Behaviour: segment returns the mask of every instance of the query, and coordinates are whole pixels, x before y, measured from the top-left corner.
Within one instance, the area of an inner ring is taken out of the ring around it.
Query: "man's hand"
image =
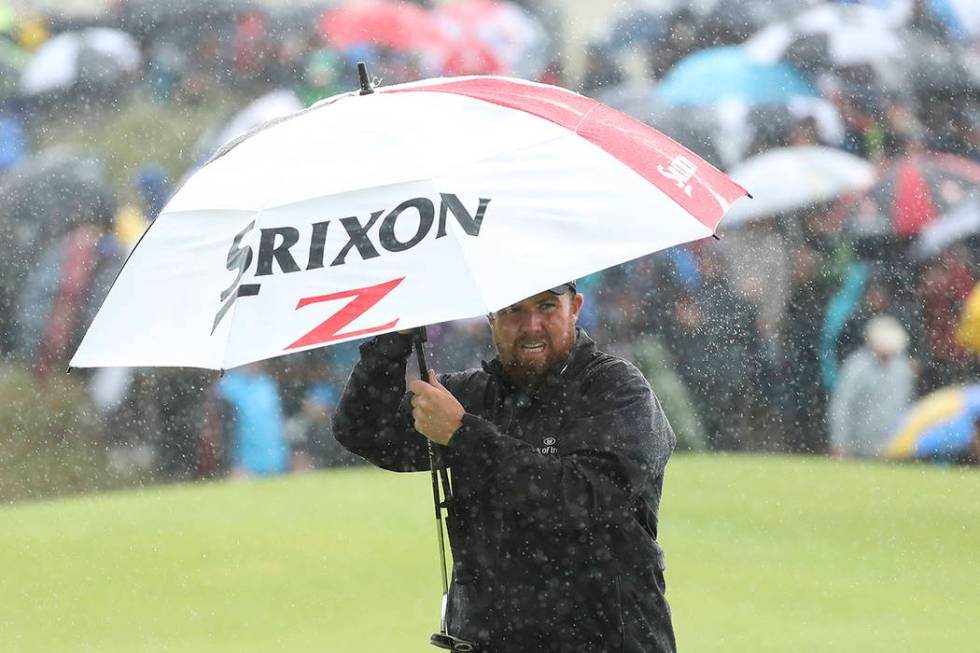
[[[465,410],[452,394],[438,381],[434,370],[429,370],[430,384],[420,380],[413,381],[408,388],[414,393],[412,400],[414,423],[415,429],[436,444],[446,445],[454,434],[461,426]]]

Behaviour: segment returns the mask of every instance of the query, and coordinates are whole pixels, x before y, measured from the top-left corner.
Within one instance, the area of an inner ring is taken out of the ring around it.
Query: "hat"
[[[576,281],[571,281],[554,287],[547,290],[547,291],[556,295],[561,295],[566,293],[569,289],[573,295],[577,292],[577,288]]]
[[[908,334],[898,320],[889,315],[881,314],[869,320],[865,328],[865,339],[869,348],[883,356],[893,356],[904,352],[908,346],[909,338]]]

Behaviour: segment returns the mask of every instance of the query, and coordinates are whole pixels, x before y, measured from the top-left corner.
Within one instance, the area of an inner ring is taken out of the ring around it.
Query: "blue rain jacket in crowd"
[[[289,451],[284,432],[283,412],[276,382],[268,375],[256,375],[232,371],[218,381],[219,394],[229,405],[232,416],[232,463],[254,474],[275,474],[287,472]]]
[[[663,553],[656,540],[664,468],[676,439],[647,381],[631,363],[597,351],[594,343],[580,328],[568,364],[530,395],[510,384],[497,359],[480,369],[439,375],[439,380],[466,408],[463,424],[442,451],[451,471],[454,496],[448,507],[447,521],[454,562],[448,605],[448,632],[495,653],[596,652],[672,652],[676,647],[665,593]],[[410,335],[386,334],[364,343],[334,419],[334,435],[346,448],[383,468],[396,471],[429,470],[426,439],[415,431],[404,375],[412,344]]]

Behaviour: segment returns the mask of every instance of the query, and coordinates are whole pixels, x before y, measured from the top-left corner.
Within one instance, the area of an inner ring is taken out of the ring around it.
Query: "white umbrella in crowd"
[[[22,73],[19,84],[21,92],[26,95],[37,95],[52,91],[71,88],[89,68],[96,75],[114,75],[138,72],[142,61],[139,46],[131,35],[117,29],[93,27],[75,31],[62,32],[44,43],[34,55]]]
[[[749,55],[760,62],[773,63],[783,58],[793,46],[807,39],[821,38],[830,62],[839,66],[845,66],[882,63],[901,56],[902,50],[902,41],[897,31],[905,17],[903,12],[889,12],[876,7],[858,4],[826,4],[807,10],[788,21],[776,23],[761,30],[743,44]]]
[[[874,181],[874,167],[868,161],[836,149],[819,146],[803,146],[774,149],[746,160],[730,170],[731,177],[744,187],[752,189],[755,200],[749,203],[740,203],[733,207],[726,220],[726,226],[735,226],[808,207],[835,199],[850,192],[867,189]]]

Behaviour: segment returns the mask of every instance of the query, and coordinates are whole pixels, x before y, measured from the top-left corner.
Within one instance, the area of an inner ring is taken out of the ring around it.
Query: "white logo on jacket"
[[[555,445],[557,441],[555,437],[547,437],[543,439],[543,446],[533,448],[536,452],[542,455],[558,455],[558,449]]]

